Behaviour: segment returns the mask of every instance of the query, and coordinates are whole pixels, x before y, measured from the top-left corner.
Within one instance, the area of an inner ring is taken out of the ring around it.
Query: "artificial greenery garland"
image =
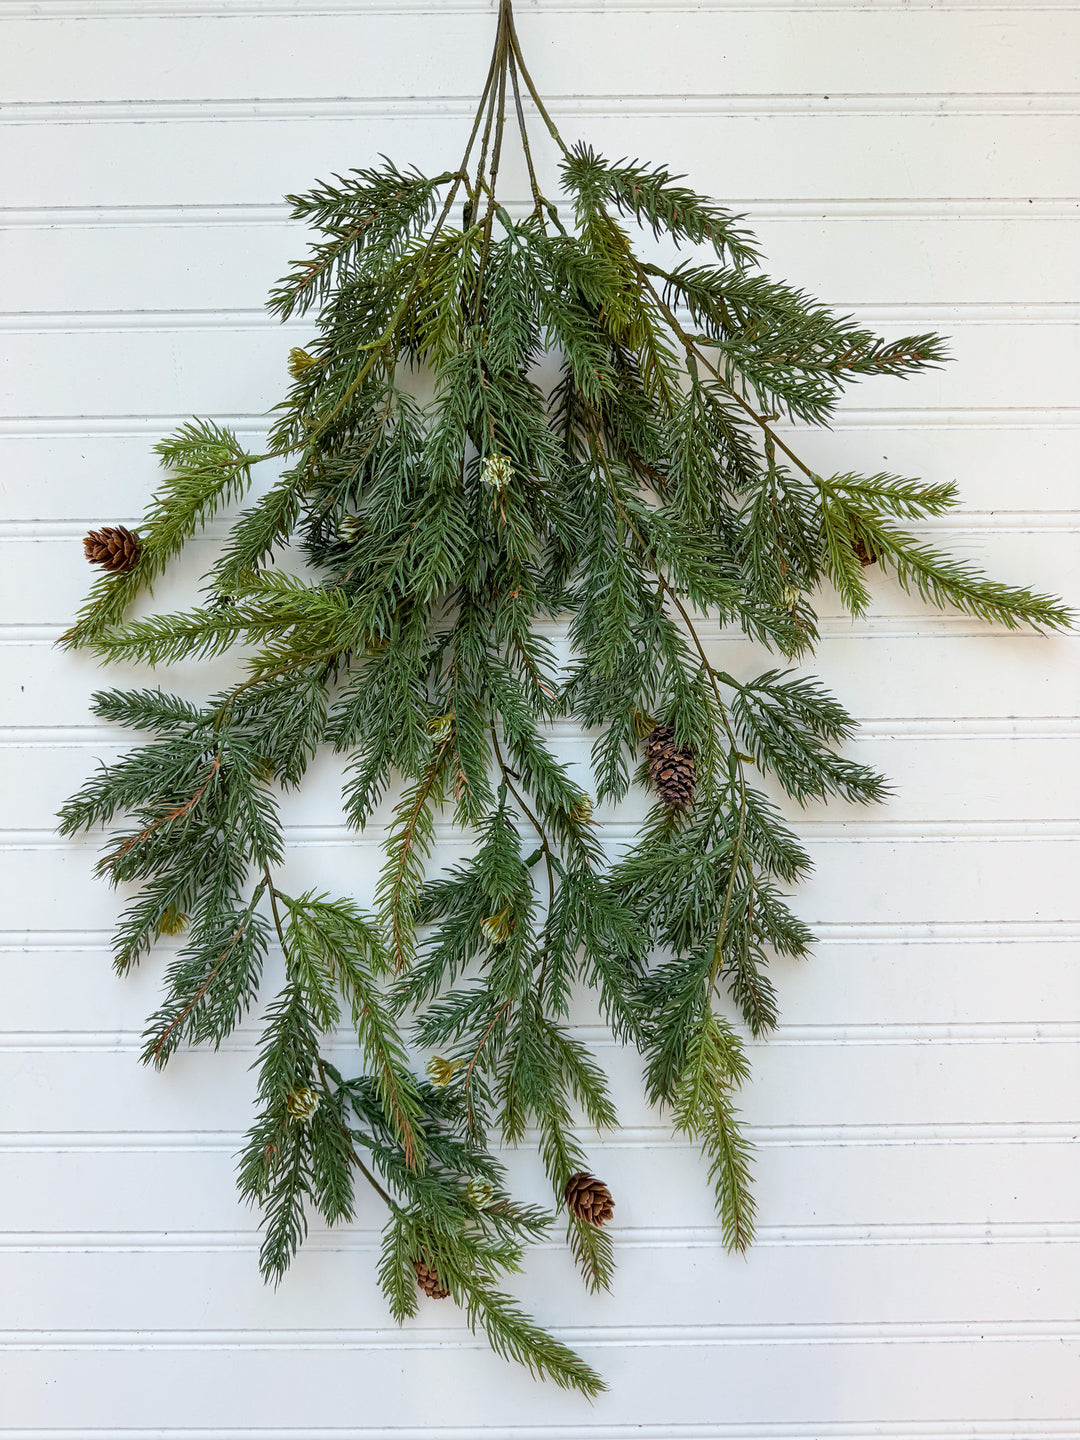
[[[612,1193],[594,1175],[579,1131],[618,1125],[603,1071],[568,1019],[575,990],[590,986],[616,1038],[640,1049],[648,1098],[705,1151],[726,1244],[742,1250],[753,1237],[750,1156],[734,1103],[748,1064],[724,991],[754,1037],[777,1023],[768,956],[804,956],[812,939],[781,894],[810,864],[767,791],[775,782],[799,804],[830,796],[870,803],[887,793],[882,776],[836,753],[855,722],[818,682],[783,667],[815,649],[817,587],[828,580],[853,616],[866,612],[873,565],[931,602],[1009,626],[1066,627],[1070,616],[1053,598],[992,582],[902,528],[956,504],[954,486],[882,475],[820,475],[801,461],[773,427],[779,418],[825,426],[844,386],[862,375],[910,375],[944,358],[934,334],[886,342],[763,274],[740,219],[687,189],[667,170],[565,147],[525,67],[508,0],[502,0],[492,62],[461,166],[431,179],[385,162],[292,198],[293,214],[323,235],[269,298],[278,317],[317,316],[317,339],[290,354],[293,384],[259,455],[212,421],[193,420],[156,447],[167,475],[137,534],[116,526],[90,533],[86,555],[107,569],[63,642],[110,659],[162,666],[242,648],[242,678],[200,707],[158,689],[101,691],[97,715],[155,737],[95,775],[61,811],[66,835],[128,814],[134,827],[111,836],[98,872],[116,886],[140,886],[117,927],[116,967],[127,971],[163,936],[181,936],[142,1057],[161,1067],[182,1043],[221,1042],[256,1001],[268,951],[280,949],[285,983],[263,1016],[256,1117],[240,1162],[240,1191],[265,1209],[262,1271],[279,1279],[303,1239],[311,1206],[330,1224],[354,1218],[354,1178],[362,1175],[388,1209],[379,1279],[398,1320],[416,1312],[419,1290],[457,1301],[499,1352],[588,1395],[603,1387],[594,1370],[534,1323],[499,1286],[552,1216],[510,1197],[496,1147],[534,1136],[586,1284],[610,1282]],[[320,747],[348,755],[345,818],[362,829],[389,788],[397,795],[372,913],[350,899],[280,889],[285,846],[276,793],[299,785]],[[199,609],[125,622],[127,612],[212,516],[244,495],[260,460],[287,463],[272,489],[237,518]],[[633,843],[613,862],[604,852],[590,797],[548,746],[553,721],[591,730],[595,800],[609,806],[643,782],[657,798]],[[721,670],[700,626],[709,615],[785,657],[748,680]],[[562,210],[541,190],[525,130],[526,91],[561,154]],[[524,148],[533,208],[517,219],[496,198],[504,143],[516,131]],[[473,843],[444,874],[428,873],[438,816],[446,812]],[[323,1053],[347,1014],[364,1072],[347,1079]],[[634,249],[644,230],[693,257],[656,264]],[[307,566],[302,576],[275,568],[273,556],[293,545]],[[560,663],[544,626],[567,623],[570,658]],[[410,1069],[407,1037],[431,1055],[424,1080]],[[431,377],[433,399],[415,399],[417,370]],[[546,390],[541,367],[555,362],[560,380]]]

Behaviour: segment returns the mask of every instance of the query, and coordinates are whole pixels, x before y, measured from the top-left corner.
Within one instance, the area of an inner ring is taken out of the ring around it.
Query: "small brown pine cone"
[[[877,555],[872,548],[868,546],[866,542],[860,538],[856,538],[853,543],[853,551],[863,567],[867,567],[875,563],[877,559]]]
[[[692,803],[697,781],[696,765],[691,750],[676,745],[672,727],[661,724],[655,726],[646,738],[646,754],[650,778],[664,802],[670,809],[684,807]]]
[[[121,526],[114,526],[88,532],[83,542],[85,556],[89,562],[102,565],[106,570],[119,573],[132,570],[138,562],[142,548],[138,535]]]
[[[434,1266],[424,1260],[414,1260],[413,1264],[419,1288],[429,1297],[433,1299],[447,1298],[450,1293],[443,1285]]]
[[[614,1203],[610,1190],[604,1183],[590,1174],[582,1172],[572,1176],[567,1182],[564,1192],[564,1200],[567,1207],[577,1218],[598,1227],[613,1217]]]

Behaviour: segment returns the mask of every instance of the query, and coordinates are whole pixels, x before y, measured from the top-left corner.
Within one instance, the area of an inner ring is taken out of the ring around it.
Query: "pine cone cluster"
[[[132,570],[138,562],[142,548],[138,535],[122,526],[109,526],[88,532],[83,542],[85,557],[92,563],[99,564],[108,571],[120,573]]]
[[[673,727],[659,723],[650,731],[645,741],[649,775],[664,803],[670,809],[685,807],[692,803],[697,781],[696,765],[691,750],[676,745]]]
[[[430,1298],[435,1299],[447,1298],[450,1293],[448,1289],[444,1287],[434,1266],[428,1262],[421,1260],[414,1260],[413,1264],[419,1288]]]
[[[586,1172],[580,1172],[569,1178],[564,1191],[564,1200],[567,1207],[578,1219],[599,1227],[613,1217],[614,1203],[610,1190],[602,1181]]]

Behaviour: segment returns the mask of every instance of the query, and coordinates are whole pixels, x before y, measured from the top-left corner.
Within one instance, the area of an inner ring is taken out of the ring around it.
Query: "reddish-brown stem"
[[[220,769],[221,759],[220,754],[212,761],[205,781],[188,800],[164,813],[152,822],[136,835],[127,838],[118,849],[102,861],[104,869],[113,866],[136,846],[142,843],[161,826],[190,813],[208,789],[215,773]]]

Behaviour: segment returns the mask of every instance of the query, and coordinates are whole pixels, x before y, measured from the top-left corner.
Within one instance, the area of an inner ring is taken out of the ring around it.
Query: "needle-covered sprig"
[[[591,1290],[608,1285],[619,1249],[608,1219],[634,1221],[634,1202],[594,1177],[596,1138],[619,1124],[603,1061],[574,1017],[586,991],[616,1041],[641,1052],[648,1101],[701,1147],[725,1242],[740,1251],[753,1239],[752,1159],[737,1100],[750,1075],[742,1035],[767,1036],[780,1014],[773,960],[806,955],[813,939],[787,897],[811,863],[779,801],[873,803],[888,794],[885,778],[842,753],[856,722],[818,680],[782,666],[812,656],[828,585],[852,615],[865,614],[884,573],[928,602],[1003,626],[1063,629],[1072,618],[1054,597],[994,581],[908,529],[958,503],[952,481],[815,471],[775,429],[778,417],[824,425],[851,383],[870,376],[913,377],[946,358],[940,336],[885,339],[763,272],[745,224],[662,165],[604,158],[587,145],[565,146],[526,68],[508,0],[501,0],[495,51],[461,165],[433,178],[383,159],[291,198],[293,214],[318,236],[270,295],[274,314],[309,317],[314,337],[288,355],[290,382],[257,455],[219,424],[194,419],[156,447],[166,475],[137,537],[90,547],[108,566],[63,642],[109,660],[162,668],[232,657],[233,678],[201,705],[154,688],[102,691],[95,713],[149,738],[95,774],[62,809],[62,833],[110,827],[98,873],[126,894],[114,948],[120,970],[167,946],[163,996],[145,1031],[143,1059],[162,1066],[182,1043],[218,1045],[240,1025],[258,1025],[257,1112],[240,1160],[240,1191],[264,1211],[263,1273],[279,1281],[317,1214],[326,1225],[386,1217],[378,1279],[397,1320],[445,1299],[503,1355],[589,1396],[603,1387],[595,1371],[523,1312],[506,1287],[552,1214],[509,1195],[498,1148],[534,1143],[572,1254]],[[278,803],[327,749],[342,756],[344,824],[381,833],[382,865],[359,897],[285,888],[287,836]],[[128,616],[203,525],[244,502],[198,600],[177,613]],[[561,195],[543,192],[525,122],[531,103],[561,155]],[[655,803],[615,855],[599,819],[643,785]],[[507,146],[521,142],[533,208],[513,218],[498,196]],[[717,626],[743,632],[765,650],[757,676],[724,669]],[[555,739],[567,724],[589,731],[592,770],[561,755]],[[279,470],[260,497],[249,496],[257,463]],[[603,1207],[571,1202],[585,1188]]]

